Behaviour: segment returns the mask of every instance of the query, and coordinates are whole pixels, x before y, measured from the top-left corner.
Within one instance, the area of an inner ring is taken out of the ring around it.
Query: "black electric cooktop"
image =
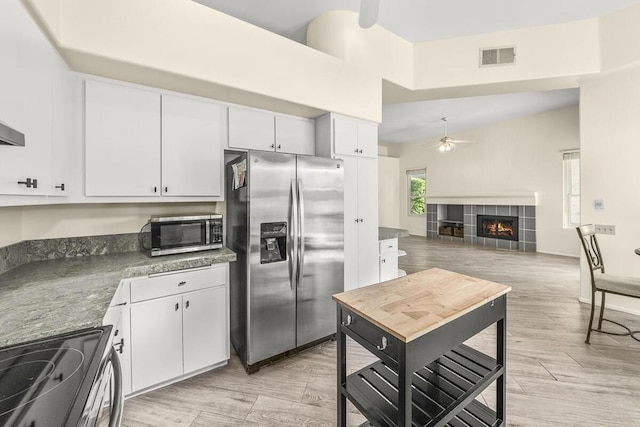
[[[110,326],[103,329],[91,329],[67,334],[0,349],[0,427],[50,427],[77,426],[80,419],[103,355],[109,340]]]

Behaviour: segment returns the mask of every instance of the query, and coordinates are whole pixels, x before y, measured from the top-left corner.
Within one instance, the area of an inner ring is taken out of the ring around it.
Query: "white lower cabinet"
[[[219,361],[227,360],[229,356],[227,343],[226,300],[226,290],[224,286],[191,293],[183,296],[183,363],[185,373],[201,369],[211,364],[212,360]]]
[[[133,391],[140,390],[183,374],[182,357],[182,296],[173,296],[132,304],[131,309],[132,384]]]
[[[380,282],[394,279],[398,277],[398,239],[396,238],[391,239],[381,240],[379,243],[379,268]]]
[[[213,266],[209,269],[190,270],[153,277],[136,278],[131,280],[132,303],[130,309],[131,339],[131,366],[132,392],[136,392],[178,380],[209,367],[213,367],[226,363],[229,357],[228,290],[227,279],[228,263]],[[220,283],[222,276],[224,281]]]

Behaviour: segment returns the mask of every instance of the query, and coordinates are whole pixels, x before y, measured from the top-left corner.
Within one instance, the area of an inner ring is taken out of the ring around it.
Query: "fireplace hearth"
[[[477,236],[497,239],[518,241],[518,216],[512,216],[480,215],[477,215]]]

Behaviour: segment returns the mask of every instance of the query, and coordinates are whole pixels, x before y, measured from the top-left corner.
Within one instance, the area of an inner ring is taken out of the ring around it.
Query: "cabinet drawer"
[[[392,239],[388,239],[379,241],[379,253],[382,254],[386,253],[397,252],[398,250],[398,241],[397,237]]]
[[[131,303],[168,296],[207,288],[222,285],[226,283],[226,267],[223,265],[204,269],[190,270],[182,270],[178,272],[158,276],[138,278],[131,280]]]
[[[342,308],[341,312],[342,324],[352,333],[346,333],[357,340],[358,336],[374,348],[369,350],[375,354],[382,352],[397,362],[398,360],[398,340],[392,335],[369,322],[358,315]],[[384,340],[386,340],[386,348],[381,349]]]

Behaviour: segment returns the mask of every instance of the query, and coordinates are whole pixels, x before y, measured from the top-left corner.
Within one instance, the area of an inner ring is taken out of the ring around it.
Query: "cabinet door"
[[[397,278],[398,274],[398,260],[397,253],[388,253],[379,256],[379,266],[380,282],[391,280]]]
[[[4,2],[1,7],[0,30],[0,57],[2,61],[0,67],[0,121],[25,135],[25,147],[17,147],[0,145],[0,194],[23,194],[27,195],[48,194],[51,182],[51,146],[52,112],[55,107],[52,101],[52,74],[56,52],[20,2]],[[38,180],[38,188],[28,188],[17,181],[24,181],[27,177]]]
[[[222,144],[226,131],[226,108],[216,104],[203,101],[169,95],[162,95],[162,194],[172,196],[220,196],[222,192]]]
[[[345,291],[358,288],[359,283],[358,276],[358,230],[359,226],[358,205],[358,158],[350,156],[343,156],[344,168],[344,268],[345,276],[344,285]]]
[[[378,154],[378,127],[376,123],[362,121],[358,121],[357,125],[358,135],[358,143],[359,155],[362,157],[377,158]]]
[[[183,295],[183,337],[184,359],[184,374],[227,360],[229,356],[227,328],[227,299],[226,286],[222,286],[194,292]]]
[[[95,81],[86,81],[85,126],[85,156],[86,196],[156,196],[160,194],[160,95],[147,91]]]
[[[358,205],[358,215],[363,220],[358,223],[358,270],[359,286],[364,286],[379,282],[378,243],[378,203],[377,180],[377,159],[360,158],[357,159],[358,165],[358,191],[356,196]]]
[[[349,155],[353,156],[358,154],[358,133],[357,122],[356,120],[342,117],[334,117],[334,153],[342,155]]]
[[[276,142],[276,151],[286,153],[308,155],[315,155],[315,126],[313,121],[280,116],[276,116],[275,120]]]
[[[145,388],[179,376],[183,374],[182,341],[182,296],[178,295],[132,304],[130,309],[131,337],[131,354],[132,390],[137,391]]]
[[[229,148],[252,149],[267,151],[274,151],[275,147],[275,116],[265,112],[229,107]]]

